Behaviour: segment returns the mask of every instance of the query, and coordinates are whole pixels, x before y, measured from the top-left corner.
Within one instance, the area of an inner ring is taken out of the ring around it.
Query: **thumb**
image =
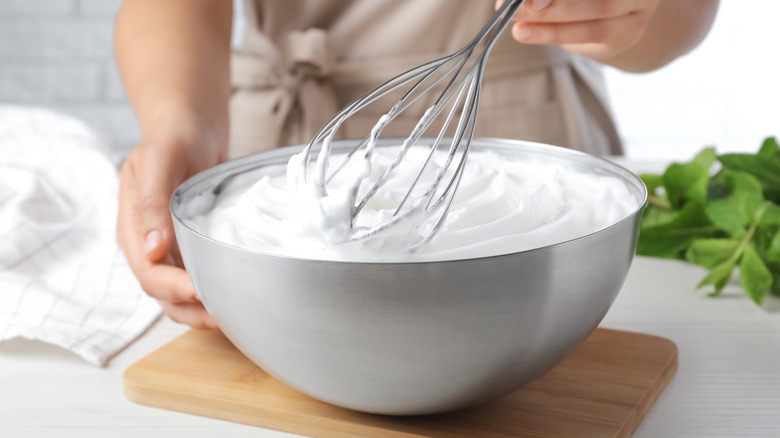
[[[167,160],[158,153],[146,154],[147,159],[143,160],[141,171],[136,174],[141,177],[135,180],[138,186],[137,195],[136,212],[139,236],[142,240],[142,250],[147,260],[154,262],[161,260],[169,251],[174,240],[173,224],[169,208],[169,199],[177,184],[174,177],[177,172],[167,164]]]
[[[163,258],[170,248],[170,230],[162,227],[153,227],[145,232],[143,239],[143,246],[142,246],[145,256],[148,260],[153,262],[158,261]]]

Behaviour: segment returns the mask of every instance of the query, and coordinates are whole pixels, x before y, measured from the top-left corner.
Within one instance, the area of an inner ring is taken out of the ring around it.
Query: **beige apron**
[[[245,17],[244,31],[230,61],[234,90],[230,103],[230,155],[236,157],[286,145],[307,143],[320,127],[341,108],[364,93],[405,70],[455,51],[464,45],[492,15],[494,2],[490,0],[238,0],[237,5]],[[621,144],[607,105],[605,90],[599,66],[592,61],[571,55],[559,48],[518,44],[506,31],[491,53],[483,80],[476,135],[534,141],[563,146],[596,154],[621,154]],[[341,138],[364,137],[395,100],[378,102],[349,120],[339,132]],[[406,136],[431,102],[418,102],[384,130],[385,136]]]

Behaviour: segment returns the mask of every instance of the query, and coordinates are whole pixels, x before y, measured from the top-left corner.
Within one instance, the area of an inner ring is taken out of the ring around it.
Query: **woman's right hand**
[[[117,226],[118,240],[126,255],[129,265],[147,294],[157,299],[166,315],[175,321],[200,329],[216,329],[216,325],[199,300],[189,276],[184,269],[175,239],[168,201],[176,187],[187,178],[200,171],[226,160],[227,156],[227,146],[207,123],[194,115],[166,117],[154,123],[124,162],[120,173],[119,207]]]

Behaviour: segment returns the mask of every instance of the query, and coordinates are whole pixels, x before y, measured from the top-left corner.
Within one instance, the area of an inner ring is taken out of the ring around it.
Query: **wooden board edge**
[[[655,335],[640,333],[648,337],[654,338],[659,342],[667,344],[671,352],[662,370],[658,375],[654,383],[650,386],[651,390],[647,391],[643,397],[624,422],[615,438],[630,438],[673,378],[678,368],[679,358],[679,350],[676,343],[667,338]]]
[[[388,432],[385,428],[329,418],[330,431],[323,433],[324,429],[320,427],[317,420],[310,422],[305,421],[305,414],[267,408],[260,411],[246,412],[247,407],[227,400],[215,400],[182,390],[168,390],[140,383],[138,379],[145,376],[144,371],[130,366],[123,375],[123,389],[128,400],[140,405],[208,418],[219,421],[225,421],[311,437],[324,438],[361,438],[386,437]],[[422,435],[400,431],[393,431],[394,436],[401,438],[428,438],[427,435]],[[183,397],[187,398],[185,402],[180,401]],[[192,403],[193,399],[202,403]]]

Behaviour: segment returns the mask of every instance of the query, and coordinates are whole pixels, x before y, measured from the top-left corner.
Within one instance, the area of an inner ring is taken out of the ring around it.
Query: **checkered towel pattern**
[[[0,342],[17,337],[50,342],[72,351],[93,364],[105,366],[110,359],[145,331],[160,316],[160,308],[155,301],[144,294],[129,268],[115,238],[118,180],[116,162],[94,133],[81,123],[68,117],[45,110],[18,106],[0,106]]]

